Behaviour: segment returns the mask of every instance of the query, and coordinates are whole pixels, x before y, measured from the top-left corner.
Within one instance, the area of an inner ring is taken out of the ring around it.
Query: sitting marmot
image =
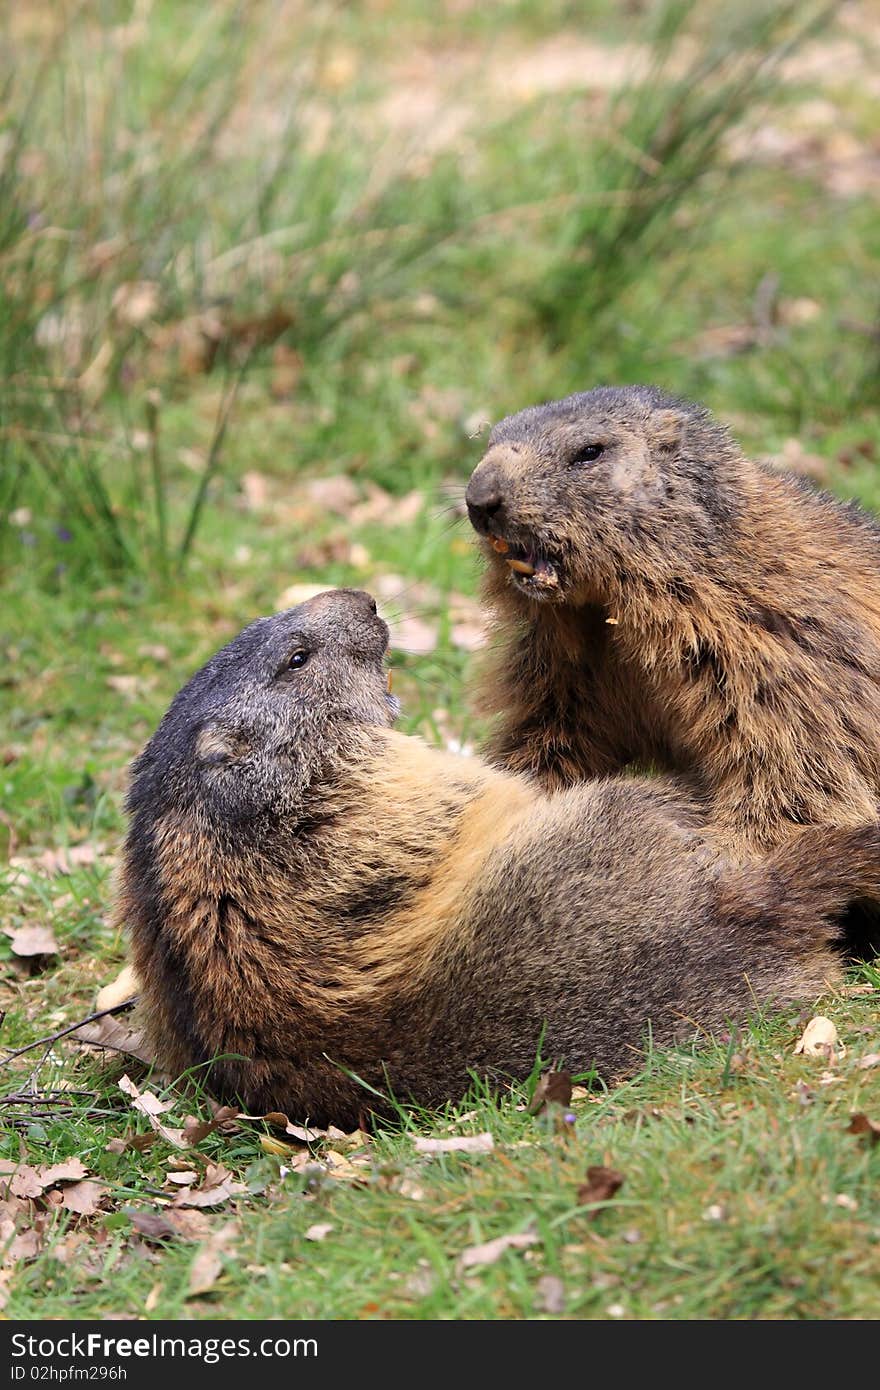
[[[344,589],[251,624],[184,686],[134,767],[117,911],[130,930],[149,1032],[161,1060],[175,1072],[216,1059],[204,1074],[215,1089],[250,1106],[352,1127],[361,1108],[381,1108],[376,1091],[431,1106],[462,1094],[473,1070],[498,1081],[529,1074],[544,1026],[544,1056],[612,1077],[634,1070],[648,1025],[657,1043],[671,1042],[682,1024],[715,1027],[763,1003],[813,997],[838,977],[835,919],[851,897],[880,890],[880,829],[806,830],[780,856],[740,866],[727,861],[700,829],[698,815],[673,783],[605,779],[548,797],[526,779],[428,747],[389,728],[397,710],[383,671],[389,634],[368,594]]]
[[[484,704],[500,716],[488,756],[505,769],[533,774],[549,790],[636,764],[685,773],[704,796],[709,820],[733,843],[764,849],[780,845],[796,826],[809,823],[853,826],[877,820],[880,785],[880,529],[863,513],[745,456],[704,409],[647,387],[600,388],[518,413],[496,425],[467,489],[466,502],[489,561],[486,590],[505,635],[483,683]]]

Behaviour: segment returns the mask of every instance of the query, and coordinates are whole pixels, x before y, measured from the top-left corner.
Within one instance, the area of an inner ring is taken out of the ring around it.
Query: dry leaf
[[[17,928],[3,928],[4,932],[10,939],[11,948],[14,954],[28,958],[59,953],[59,946],[50,927],[40,925]]]
[[[601,1165],[592,1165],[587,1170],[587,1181],[577,1189],[577,1203],[584,1206],[606,1202],[613,1198],[624,1182],[624,1177],[620,1172]],[[599,1211],[594,1211],[591,1216],[597,1216]]]
[[[331,1223],[318,1223],[309,1227],[304,1233],[305,1239],[317,1242],[324,1240],[329,1233],[334,1229]]]
[[[816,1016],[808,1022],[801,1037],[792,1051],[796,1054],[802,1054],[807,1057],[820,1057],[831,1063],[839,1057],[845,1056],[846,1050],[839,1042],[838,1034],[835,1024],[825,1016]]]
[[[128,1150],[143,1151],[152,1146],[160,1136],[154,1131],[144,1134],[131,1134],[110,1140],[105,1147],[105,1151],[115,1154],[122,1154]]]
[[[480,1245],[470,1247],[462,1252],[457,1262],[457,1268],[462,1271],[472,1268],[488,1266],[494,1263],[509,1249],[527,1248],[540,1242],[538,1236],[532,1233],[525,1232],[499,1237]]]
[[[183,1130],[183,1138],[190,1147],[196,1147],[203,1139],[223,1126],[228,1125],[235,1120],[239,1113],[236,1108],[227,1106],[219,1106],[210,1121],[201,1121],[193,1116],[188,1116],[185,1120]]]
[[[96,1181],[88,1180],[74,1183],[64,1189],[61,1206],[75,1214],[89,1216],[97,1213],[106,1195],[107,1189],[106,1185]]]
[[[327,584],[295,584],[284,590],[275,600],[276,611],[282,611],[297,607],[327,590]]]
[[[327,477],[314,479],[306,485],[305,492],[310,502],[318,509],[344,516],[348,514],[350,510],[360,499],[360,490],[351,478],[345,475],[335,475]]]
[[[540,1077],[531,1101],[527,1109],[529,1114],[538,1115],[549,1105],[554,1104],[566,1107],[570,1104],[572,1096],[572,1079],[567,1071],[549,1071]]]
[[[188,1277],[187,1298],[202,1295],[210,1291],[222,1271],[223,1266],[221,1252],[224,1247],[239,1234],[238,1227],[235,1222],[230,1222],[213,1232],[197,1252],[193,1260]]]
[[[861,1057],[856,1064],[858,1070],[864,1070],[872,1068],[880,1064],[880,1053],[868,1053]]]
[[[31,1166],[4,1159],[0,1161],[0,1193],[4,1198],[15,1197],[26,1199],[39,1197],[43,1193],[44,1185],[37,1170]]]
[[[212,1207],[221,1205],[230,1198],[247,1194],[247,1187],[234,1179],[230,1171],[218,1164],[208,1164],[201,1187],[188,1187],[179,1192],[174,1200],[174,1207]]]
[[[155,1055],[142,1033],[129,1028],[121,1021],[108,1015],[91,1023],[85,1024],[70,1035],[73,1040],[85,1045],[121,1052],[149,1065],[155,1061]]]
[[[417,1136],[413,1139],[416,1152],[426,1154],[435,1154],[451,1152],[459,1152],[473,1154],[487,1154],[493,1152],[494,1146],[493,1136],[489,1133],[481,1133],[476,1135],[455,1137],[440,1139],[425,1138]]]
[[[880,1124],[870,1119],[866,1114],[859,1112],[852,1116],[847,1132],[856,1135],[864,1135],[868,1137],[872,1145],[880,1141]]]
[[[253,512],[262,510],[266,507],[269,499],[268,482],[264,475],[256,471],[247,471],[241,475],[240,484],[247,510]]]
[[[86,1177],[88,1171],[77,1156],[48,1167],[42,1167],[38,1170],[44,1188],[54,1185],[60,1182],[76,1182]]]
[[[95,1002],[95,1011],[99,1012],[117,1007],[135,998],[140,990],[140,984],[132,964],[126,964],[115,980],[102,987],[98,992]]]
[[[163,1102],[150,1092],[142,1093],[126,1074],[118,1082],[119,1088],[132,1099],[133,1108],[144,1114],[153,1128],[168,1142],[177,1148],[184,1148],[183,1130],[166,1126],[157,1117],[172,1107],[173,1102]]]

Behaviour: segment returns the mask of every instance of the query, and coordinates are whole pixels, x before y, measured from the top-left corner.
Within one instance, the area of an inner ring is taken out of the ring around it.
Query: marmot
[[[498,1081],[529,1075],[543,1033],[543,1056],[613,1078],[634,1069],[649,1026],[657,1043],[669,1043],[680,1025],[716,1027],[764,1003],[813,997],[839,976],[835,919],[851,896],[880,889],[880,830],[806,830],[782,856],[742,866],[729,863],[701,831],[698,812],[674,783],[605,779],[547,797],[527,778],[500,772],[480,761],[431,748],[391,728],[396,712],[383,669],[389,634],[369,594],[343,589],[250,625],[184,686],[133,768],[117,913],[130,932],[148,1028],[161,1060],[176,1072],[196,1066],[212,1088],[249,1106],[352,1127],[363,1109],[383,1110],[382,1095],[432,1106],[463,1094],[473,1071]]]
[[[504,769],[531,774],[550,790],[636,764],[686,774],[706,800],[709,819],[730,839],[760,850],[779,846],[796,825],[860,825],[877,819],[880,784],[880,530],[866,514],[742,454],[727,431],[705,409],[647,386],[595,389],[512,415],[495,426],[467,488],[466,504],[489,561],[485,595],[500,617],[503,640],[482,682],[483,706],[501,716],[486,753]]]

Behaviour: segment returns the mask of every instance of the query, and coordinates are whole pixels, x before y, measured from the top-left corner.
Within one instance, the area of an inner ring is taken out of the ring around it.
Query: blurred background
[[[526,1316],[565,1309],[589,1316],[875,1316],[876,1162],[844,1129],[876,1088],[875,967],[834,997],[834,1015],[850,1047],[848,1086],[829,1060],[787,1057],[807,1015],[692,1056],[651,1057],[646,1080],[602,1098],[582,1091],[580,1135],[480,1095],[457,1123],[503,1131],[511,1145],[492,1162],[425,1165],[403,1131],[364,1185],[369,1159],[331,1153],[318,1177],[278,1177],[309,1158],[264,1133],[209,1134],[206,1151],[244,1180],[232,1224],[223,1205],[189,1232],[204,1245],[169,1242],[169,1147],[124,1116],[113,1061],[54,1037],[86,1015],[124,960],[126,943],[112,916],[111,875],[124,825],[125,771],[183,681],[251,618],[340,583],[372,589],[393,624],[394,689],[403,701],[402,727],[456,748],[480,741],[465,689],[485,636],[478,598],[479,563],[461,501],[490,422],[530,404],[596,385],[650,382],[709,404],[747,450],[880,509],[880,0],[584,0],[0,0],[0,1039],[5,1050],[44,1039],[6,1071],[0,1164],[45,1158],[48,1172],[98,1175],[38,1201],[3,1202],[0,1302],[8,1316],[242,1316]],[[454,1253],[528,1222],[540,1244],[464,1279]],[[586,1165],[601,1162],[627,1175],[614,1217],[577,1216]]]
[[[253,615],[295,602],[309,587],[353,583],[375,590],[392,614],[405,725],[458,745],[478,736],[461,693],[481,637],[475,556],[460,500],[488,422],[528,404],[601,383],[650,382],[705,401],[733,426],[744,447],[871,504],[880,500],[880,5],[666,0],[364,0],[342,4],[273,0],[95,0],[85,2],[6,4],[0,73],[0,574],[3,596],[2,844],[13,857],[24,845],[118,835],[124,768],[184,678]]]

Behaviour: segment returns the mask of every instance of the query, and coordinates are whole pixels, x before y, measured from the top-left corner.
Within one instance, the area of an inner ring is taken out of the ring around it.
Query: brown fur
[[[603,780],[548,797],[523,778],[424,745],[389,728],[395,713],[382,670],[388,634],[367,595],[341,590],[250,626],[181,691],[134,768],[117,912],[130,931],[148,1029],[163,1061],[175,1072],[202,1066],[216,1089],[253,1107],[352,1126],[361,1108],[385,1108],[374,1092],[433,1105],[462,1094],[473,1070],[498,1082],[529,1074],[544,1027],[544,1056],[614,1077],[635,1068],[647,1029],[662,1044],[697,1025],[712,1029],[765,1003],[813,997],[838,977],[835,919],[851,896],[880,889],[880,830],[808,831],[777,860],[740,865],[728,861],[701,829],[699,812],[674,783]],[[306,651],[308,664],[290,671],[290,653]]]
[[[482,535],[499,537],[511,547],[505,557],[485,541],[487,599],[496,610],[503,638],[481,685],[484,705],[500,717],[488,751],[493,762],[558,788],[635,763],[684,773],[706,800],[708,816],[730,842],[764,849],[780,845],[796,826],[810,823],[853,826],[877,819],[880,784],[880,532],[866,515],[744,456],[724,429],[700,408],[647,387],[599,389],[513,415],[496,426],[467,491],[472,520]],[[533,580],[513,574],[506,560],[524,555],[538,566]],[[603,447],[598,459],[583,456],[588,444]]]

